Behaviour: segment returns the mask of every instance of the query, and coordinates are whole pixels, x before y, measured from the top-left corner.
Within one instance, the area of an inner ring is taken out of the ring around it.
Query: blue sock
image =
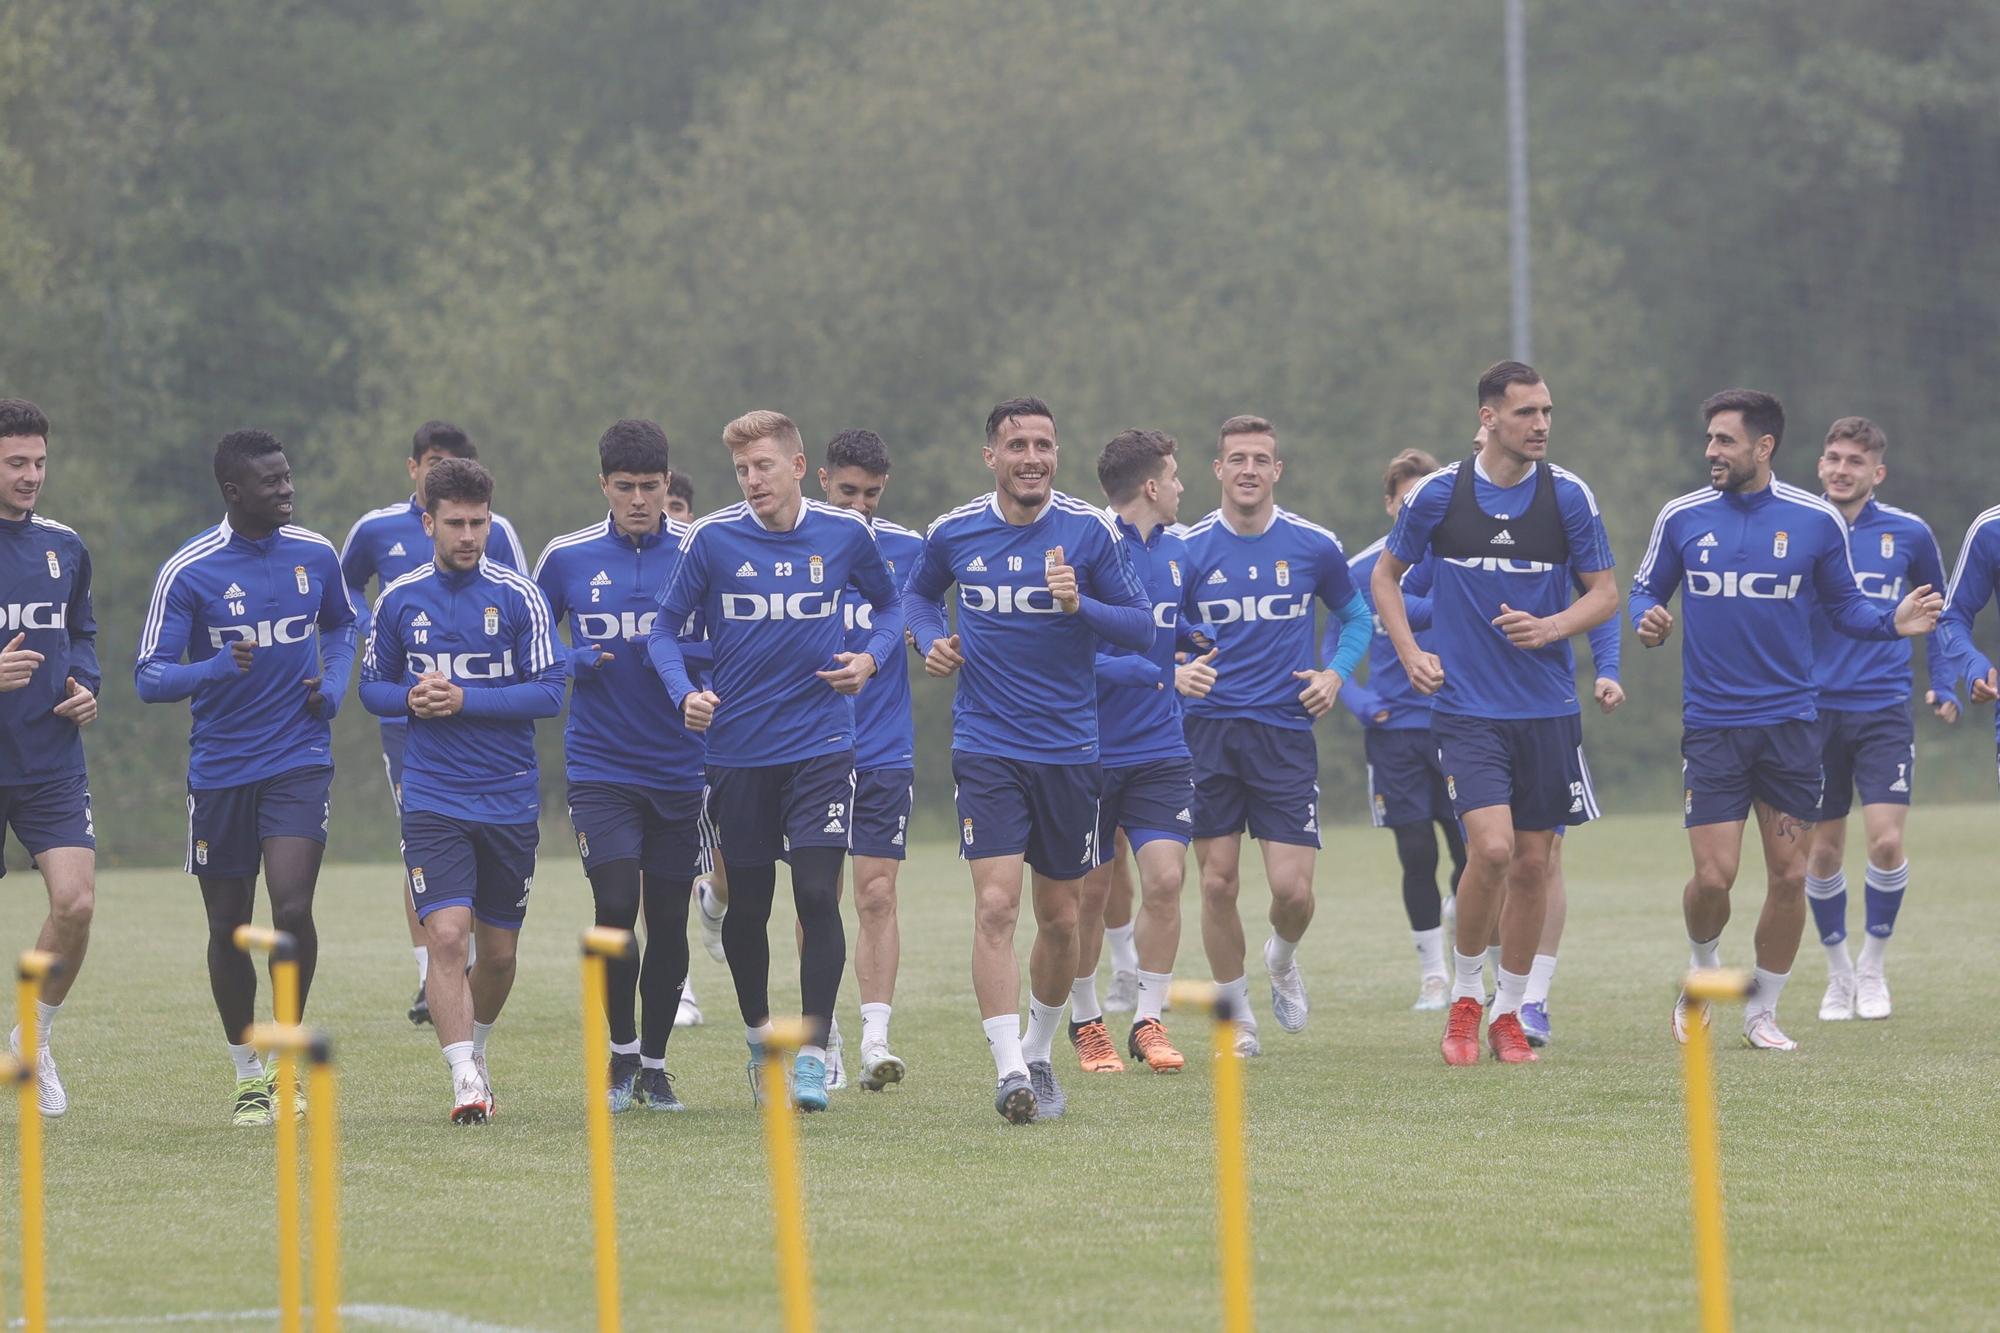
[[[1847,936],[1845,921],[1848,898],[1844,870],[1836,870],[1832,876],[1823,879],[1808,875],[1806,885],[1809,904],[1822,944],[1830,946],[1843,942]],[[1871,866],[1870,875],[1875,873]]]
[[[1871,864],[1867,867],[1864,892],[1866,924],[1867,933],[1872,937],[1886,938],[1892,935],[1895,921],[1909,880],[1909,867],[1907,861],[1892,870],[1880,869]]]

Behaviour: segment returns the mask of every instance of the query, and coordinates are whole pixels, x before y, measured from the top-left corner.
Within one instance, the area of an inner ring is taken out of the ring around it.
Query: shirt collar
[[[1112,507],[1107,506],[1105,511],[1119,531],[1130,539],[1149,549],[1155,545],[1166,528],[1164,524],[1156,524],[1149,533],[1143,534]]]
[[[640,549],[647,549],[658,544],[663,538],[671,521],[663,512],[657,529],[651,533],[641,534],[635,543]],[[629,539],[619,528],[612,512],[608,511],[604,526],[606,535],[624,545]]]
[[[1052,509],[1055,492],[1052,488],[1047,499],[1027,523],[1019,526],[1032,526],[1040,521]],[[994,515],[1013,526],[998,504],[998,493],[997,488],[989,499],[989,507]]]
[[[433,564],[436,578],[447,587],[463,588],[487,573],[488,558],[482,555],[473,569],[464,571],[449,569],[437,563],[434,553]]]
[[[812,503],[807,497],[801,495],[799,506],[791,527],[782,530],[769,527],[755,511],[744,501],[745,514],[754,527],[763,532],[776,533],[783,531],[797,531],[803,524]]]
[[[1477,478],[1502,489],[1510,489],[1513,487],[1503,487],[1488,474],[1476,453],[1472,460],[1475,474]],[[1535,478],[1541,463],[1538,461],[1533,463],[1521,481],[1513,484],[1517,486]]]
[[[225,542],[240,541],[255,549],[262,550],[270,546],[282,531],[282,525],[263,539],[254,539],[235,530],[229,520],[226,512],[218,526]]]

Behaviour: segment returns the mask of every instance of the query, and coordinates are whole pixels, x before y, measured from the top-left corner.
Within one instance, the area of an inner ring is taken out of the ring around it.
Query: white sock
[[[1160,1018],[1169,995],[1172,978],[1172,973],[1156,973],[1139,970],[1137,974],[1137,995],[1135,1007],[1134,1022]]]
[[[1859,966],[1864,970],[1878,972],[1882,970],[1889,937],[1865,935],[1859,957]],[[46,1028],[43,1034],[46,1038]]]
[[[839,1030],[837,1017],[829,1017],[829,1031],[827,1047],[844,1047],[844,1043]]]
[[[1826,955],[1830,980],[1844,975],[1852,976],[1854,969],[1846,938],[1830,944],[1821,945]],[[1864,944],[1864,956],[1866,952],[1866,944]]]
[[[1420,975],[1424,978],[1447,976],[1444,958],[1444,941],[1442,926],[1428,930],[1412,932],[1412,939],[1420,964]]]
[[[1009,1074],[1026,1074],[1026,1063],[1023,1057],[1020,1023],[1019,1017],[1013,1013],[983,1020],[982,1024],[996,1068],[997,1081],[1004,1081]]]
[[[1254,1030],[1257,1024],[1248,999],[1248,975],[1229,981],[1217,982],[1218,997],[1225,1003],[1227,1011],[1233,1014],[1236,1022],[1243,1024]]]
[[[887,1045],[892,1006],[887,1003],[863,1003],[860,1007],[863,1024],[862,1044],[864,1049],[874,1045]]]
[[[1528,980],[1527,974],[1513,973],[1499,967],[1497,971],[1497,984],[1493,1012],[1495,1016],[1518,1012],[1523,1003]]]
[[[664,1070],[665,1066],[664,1056],[658,1057],[651,1057],[641,1054],[640,1059],[641,1069],[655,1069]]]
[[[229,1043],[228,1048],[239,1081],[263,1077],[265,1071],[256,1048],[252,1045]]]
[[[773,1029],[768,1019],[765,1023],[754,1026],[746,1026],[745,1031],[746,1043],[752,1046],[761,1047],[767,1042]]]
[[[415,960],[419,977],[420,985],[427,983],[429,964],[429,953],[426,945],[415,945],[412,950]]]
[[[697,905],[703,917],[712,924],[720,923],[726,914],[726,908],[719,912],[711,913],[709,909],[712,892],[712,884],[705,879],[698,882]]]
[[[41,1050],[47,1050],[49,1046],[53,1027],[61,1009],[61,1003],[51,1004],[37,1000],[36,1007],[38,1026],[38,1045]]]
[[[1781,993],[1789,978],[1789,972],[1779,974],[1757,966],[1754,970],[1755,983],[1746,1003],[1746,1018],[1765,1013],[1775,1015]]]
[[[681,998],[684,1003],[698,1004],[690,977],[684,978],[682,987]]]
[[[1499,945],[1495,944],[1489,946],[1484,953],[1485,965],[1497,980],[1501,967],[1501,949]]]
[[[463,1041],[444,1045],[441,1052],[454,1080],[477,1078],[477,1070],[473,1062],[474,1042]]]
[[[1096,990],[1096,975],[1094,971],[1089,975],[1075,978],[1070,993],[1070,1005],[1072,1020],[1080,1023],[1102,1018],[1103,1013]]]
[[[1455,981],[1452,992],[1453,1001],[1469,998],[1483,1002],[1485,995],[1483,972],[1486,956],[1484,952],[1468,955],[1459,952],[1454,948]]]
[[[472,1050],[475,1055],[481,1057],[485,1055],[487,1046],[494,1024],[490,1023],[482,1023],[475,1020],[472,1026]]]
[[[635,1038],[627,1043],[611,1042],[609,1048],[613,1055],[639,1055],[641,1047],[639,1039]]]
[[[1534,958],[1528,975],[1523,1003],[1532,1003],[1546,1005],[1558,962],[1557,955],[1537,953]]]
[[[1719,936],[1707,941],[1699,941],[1690,936],[1690,967],[1704,969],[1713,969],[1721,966],[1719,955]]]
[[[1052,1047],[1056,1035],[1063,1025],[1064,1000],[1052,1006],[1045,1005],[1031,994],[1027,1027],[1021,1044],[1023,1059],[1029,1063],[1052,1060]]]
[[[1129,923],[1120,927],[1106,927],[1105,938],[1114,972],[1136,972],[1138,968],[1134,923]]]
[[[476,931],[468,934],[467,939],[467,968],[469,969],[477,962]]]
[[[1264,947],[1264,956],[1268,970],[1274,973],[1280,973],[1288,970],[1294,966],[1297,941],[1287,941],[1274,932],[1267,940]]]
[[[799,1059],[813,1058],[818,1060],[824,1065],[826,1058],[826,1047],[814,1045],[801,1045],[798,1054]]]

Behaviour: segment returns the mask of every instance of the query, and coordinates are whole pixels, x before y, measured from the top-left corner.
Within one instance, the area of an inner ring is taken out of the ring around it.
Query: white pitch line
[[[347,1318],[361,1324],[420,1333],[532,1333],[528,1330],[469,1319],[445,1312],[394,1305],[370,1304],[343,1304],[340,1311]],[[134,1316],[58,1317],[47,1320],[50,1328],[141,1328],[180,1325],[206,1325],[273,1322],[279,1318],[280,1310],[272,1309],[229,1311],[206,1311]],[[22,1327],[22,1319],[9,1320],[9,1327]]]

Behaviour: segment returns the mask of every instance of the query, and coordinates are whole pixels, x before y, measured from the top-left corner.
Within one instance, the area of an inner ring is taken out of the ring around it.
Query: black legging
[[[637,860],[622,860],[594,867],[588,875],[594,895],[596,925],[631,931],[636,927],[642,905],[646,922],[643,961],[612,960],[607,967],[607,1011],[611,1041],[628,1045],[635,1037],[635,986],[640,1010],[637,1019],[642,1056],[663,1060],[688,970],[687,915],[693,880],[644,876]]]
[[[1441,901],[1436,878],[1439,862],[1437,844],[1431,821],[1393,826],[1398,856],[1402,867],[1402,892],[1405,909],[1413,931],[1439,929],[1442,920]],[[1443,828],[1453,865],[1452,883],[1454,894],[1466,864],[1466,853],[1463,835],[1456,821],[1440,819],[1435,822]]]
[[[796,912],[804,933],[800,958],[802,1003],[812,1044],[825,1045],[846,957],[844,926],[839,908],[839,879],[847,853],[841,847],[794,848],[789,854]],[[729,863],[730,902],[723,928],[723,941],[745,1026],[759,1026],[770,1017],[768,992],[770,963],[768,929],[776,882],[776,865],[742,866]]]
[[[254,1021],[258,974],[250,956],[237,948],[233,938],[236,928],[253,920],[257,880],[254,876],[225,878],[199,877],[208,925],[207,961],[212,994],[228,1041],[239,1044]],[[293,935],[297,953],[300,1011],[302,1017],[316,968],[317,936],[311,907],[325,845],[307,838],[281,837],[264,840],[262,847],[265,880],[271,903],[273,928]]]

